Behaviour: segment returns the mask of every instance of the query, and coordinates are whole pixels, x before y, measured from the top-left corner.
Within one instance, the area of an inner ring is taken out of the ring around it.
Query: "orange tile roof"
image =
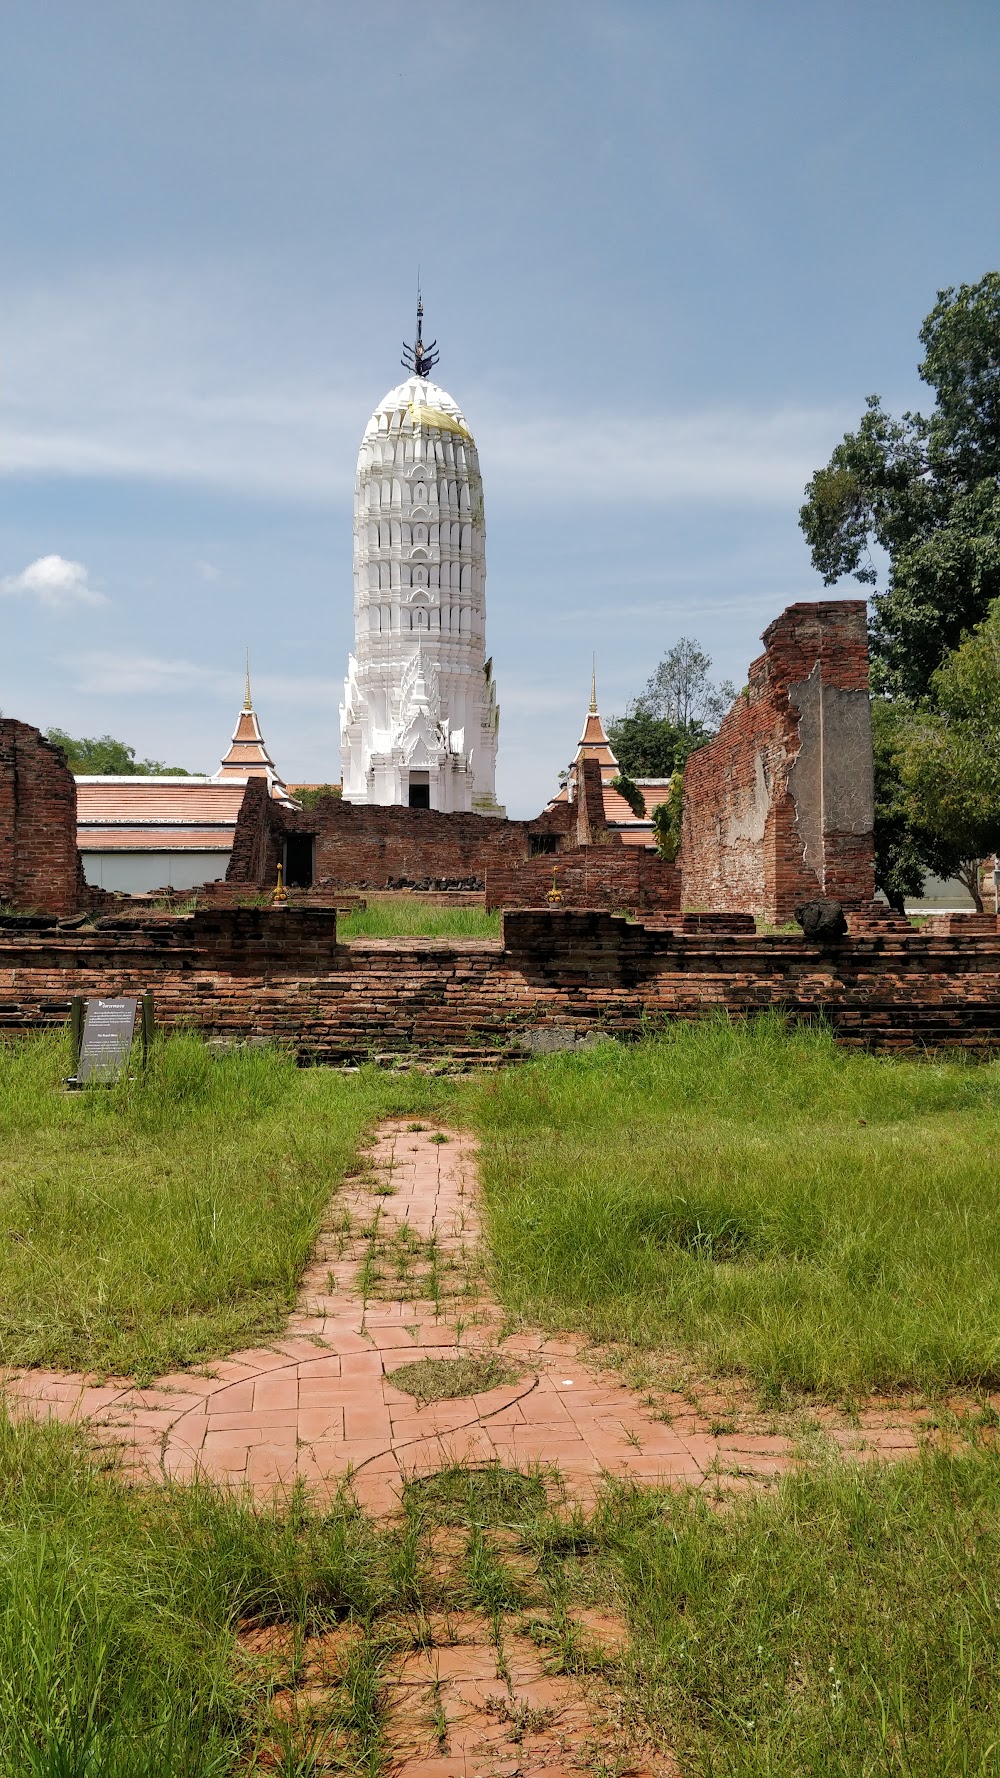
[[[616,790],[606,783],[603,787],[603,800],[605,819],[610,822],[632,822],[644,818],[636,816],[627,800]]]
[[[208,852],[227,857],[231,849],[232,829],[164,828],[93,827],[78,831],[78,844],[82,852]]]
[[[120,777],[111,782],[77,779],[77,819],[80,830],[116,825],[182,828],[211,825],[231,829],[235,826],[245,791],[245,783],[233,780],[217,783],[194,779],[189,781],[149,778]]]

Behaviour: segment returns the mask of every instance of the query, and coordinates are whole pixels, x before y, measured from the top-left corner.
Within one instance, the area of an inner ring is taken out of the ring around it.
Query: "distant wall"
[[[618,844],[580,846],[551,857],[541,857],[489,866],[486,872],[486,908],[542,908],[553,885],[553,871],[566,908],[676,912],[680,907],[680,876],[674,866],[638,846]]]
[[[737,699],[712,743],[692,754],[685,769],[680,864],[685,907],[751,912],[780,925],[793,917],[796,905],[824,894],[853,906],[874,896],[873,830],[874,798],[865,601],[845,600],[795,604],[786,609],[764,632],[765,652],[750,665],[747,690]]]
[[[63,752],[31,725],[8,718],[0,718],[0,905],[47,914],[69,914],[88,905],[89,897],[76,840],[76,786]]]
[[[176,890],[187,890],[211,880],[224,879],[230,856],[229,851],[162,850],[98,851],[83,848],[80,855],[88,884],[112,893],[136,894],[147,893],[170,886]]]
[[[335,892],[348,889],[375,890],[396,888],[482,890],[488,868],[516,859],[528,859],[540,845],[558,850],[576,843],[578,812],[574,805],[561,803],[529,822],[395,806],[353,804],[338,798],[324,798],[312,810],[289,810],[269,799],[262,781],[249,782],[237,825],[226,882],[262,889],[273,886],[285,836],[295,832],[314,835],[314,889]],[[588,819],[596,821],[594,797],[591,786]],[[601,833],[608,832],[601,811]]]

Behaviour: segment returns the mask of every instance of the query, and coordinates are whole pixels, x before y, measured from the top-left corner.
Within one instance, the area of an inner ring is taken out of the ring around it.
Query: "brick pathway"
[[[552,1646],[540,1647],[515,1620],[489,1618],[474,1612],[433,1613],[414,1624],[423,1645],[387,1649],[380,1674],[385,1765],[396,1778],[572,1778],[602,1772],[628,1778],[677,1778],[679,1769],[670,1751],[636,1741],[604,1670],[629,1642],[626,1624],[603,1613],[581,1610],[571,1615],[577,1649],[587,1653],[587,1676],[555,1671]],[[354,1624],[301,1637],[286,1627],[248,1628],[239,1633],[239,1645],[251,1683],[270,1692],[270,1720],[291,1730],[298,1749],[308,1748],[317,1771],[344,1772],[353,1750],[343,1732],[329,1726],[359,1630]],[[288,1746],[265,1726],[263,1751],[277,1760]]]
[[[148,1389],[40,1370],[12,1373],[6,1379],[7,1396],[33,1414],[87,1420],[102,1439],[121,1443],[136,1474],[187,1479],[197,1472],[265,1492],[302,1476],[313,1487],[330,1487],[350,1475],[361,1504],[378,1513],[393,1510],[405,1479],[460,1461],[555,1466],[571,1498],[589,1499],[606,1474],[645,1483],[695,1484],[719,1475],[763,1478],[788,1466],[790,1447],[786,1438],[719,1436],[662,1423],[629,1390],[583,1362],[577,1343],[522,1333],[505,1338],[501,1311],[487,1297],[478,1278],[474,1146],[471,1138],[394,1123],[383,1127],[362,1171],[334,1199],[286,1337],[260,1349],[239,1352],[200,1371],[164,1377]],[[415,1359],[455,1357],[499,1349],[524,1370],[518,1381],[474,1397],[425,1405],[392,1384],[393,1369]],[[901,1454],[917,1446],[912,1428],[881,1428],[839,1434],[841,1445],[862,1455]],[[386,1266],[402,1279],[395,1287]]]

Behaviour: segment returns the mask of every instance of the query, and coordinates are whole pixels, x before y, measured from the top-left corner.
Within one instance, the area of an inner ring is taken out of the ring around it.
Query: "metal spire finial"
[[[416,334],[415,343],[411,346],[404,342],[402,364],[410,373],[420,378],[426,378],[439,359],[436,339],[425,347],[422,337],[423,305],[418,273]]]
[[[245,687],[244,710],[248,712],[252,711],[252,704],[249,661],[249,652],[247,648],[246,655],[246,674]]]
[[[598,708],[597,704],[596,683],[596,651],[592,657],[592,685],[591,690],[590,713],[596,714]]]

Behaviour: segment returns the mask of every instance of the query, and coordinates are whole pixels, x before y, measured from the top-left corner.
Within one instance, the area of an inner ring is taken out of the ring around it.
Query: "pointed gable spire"
[[[596,654],[593,661],[590,705],[580,739],[577,758],[592,757],[598,760],[605,780],[618,773],[618,761],[609,744],[598,709],[596,686]]]
[[[270,795],[276,800],[287,803],[292,800],[267,750],[252,701],[249,664],[249,655],[247,650],[244,700],[231,740],[230,746],[214,776],[215,781],[244,781],[251,777],[265,777],[268,783]]]

